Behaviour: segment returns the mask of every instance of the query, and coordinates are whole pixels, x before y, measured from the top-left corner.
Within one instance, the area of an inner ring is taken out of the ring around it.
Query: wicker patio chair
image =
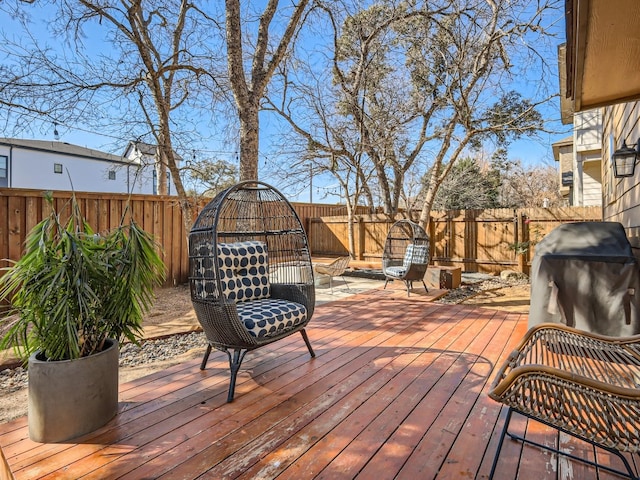
[[[620,338],[603,336],[578,330],[564,325],[547,323],[531,328],[519,345],[502,366],[492,384],[489,396],[509,408],[489,478],[493,477],[505,436],[540,447],[602,469],[632,478],[637,478],[623,452],[635,453],[640,450],[640,362],[640,336]],[[508,431],[513,411],[599,447],[619,457],[628,471],[624,473],[583,458],[540,444]]]
[[[428,291],[424,278],[429,262],[429,238],[421,226],[409,220],[399,220],[392,225],[386,238],[383,254],[383,273],[385,277],[385,289],[389,280],[403,280],[407,289],[407,295],[410,296],[410,291],[413,287],[413,281],[418,280],[422,282],[426,292]]]
[[[226,352],[229,359],[231,375],[227,401],[233,401],[237,373],[247,352],[276,341],[296,332],[300,332],[311,356],[315,356],[305,329],[314,312],[315,290],[311,259],[305,232],[293,207],[275,188],[261,182],[252,181],[240,183],[218,194],[200,213],[189,234],[190,284],[191,297],[195,312],[209,343],[200,367],[204,370],[212,347]]]
[[[332,283],[333,277],[340,276],[343,280],[348,290],[351,291],[347,281],[345,280],[343,275],[349,265],[351,259],[350,256],[342,256],[327,264],[321,263],[317,263],[313,265],[315,273],[327,275],[329,276],[329,285],[332,292]]]

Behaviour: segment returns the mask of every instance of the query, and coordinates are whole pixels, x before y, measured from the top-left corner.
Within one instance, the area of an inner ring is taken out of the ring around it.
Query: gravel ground
[[[5,394],[10,393],[27,387],[27,371],[21,367],[18,367],[13,369],[7,369],[0,371],[0,393]]]
[[[144,341],[138,346],[134,344],[126,344],[121,347],[120,354],[120,367],[131,367],[170,359],[195,348],[205,349],[206,341],[204,334],[200,332],[172,336],[161,339]],[[10,393],[27,387],[27,372],[23,367],[13,368],[0,371],[0,393]]]
[[[519,285],[525,285],[529,283],[529,280],[525,278],[517,278],[506,280],[496,277],[492,277],[488,279],[481,279],[477,281],[470,281],[469,283],[463,284],[460,288],[449,291],[446,295],[435,301],[435,303],[452,304],[458,304],[476,295],[481,292]]]

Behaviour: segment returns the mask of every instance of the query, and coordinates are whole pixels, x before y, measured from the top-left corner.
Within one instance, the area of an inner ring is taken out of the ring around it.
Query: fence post
[[[307,242],[309,250],[309,255],[313,255],[312,239],[311,232],[311,218],[307,216],[304,220],[304,224],[303,227],[306,233],[307,238]]]
[[[436,229],[435,226],[435,222],[433,217],[430,213],[427,224],[427,228],[426,230],[428,234],[429,238],[429,242],[430,262],[433,266],[434,262],[433,259],[435,255],[435,248],[436,244],[435,239],[435,233]]]
[[[364,260],[364,245],[365,243],[364,220],[362,216],[357,216],[356,218],[357,224],[357,228],[354,229],[356,232],[355,246],[356,250],[355,255],[357,260]]]
[[[525,215],[519,212],[518,211],[516,216],[517,222],[517,231],[516,245],[523,245],[526,240],[526,236],[525,227],[527,225],[524,221]],[[526,265],[528,256],[529,248],[531,247],[527,247],[527,251],[519,254],[517,258],[517,268],[520,273],[525,273]]]

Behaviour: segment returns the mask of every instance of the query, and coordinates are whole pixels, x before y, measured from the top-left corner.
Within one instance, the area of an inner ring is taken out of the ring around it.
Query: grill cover
[[[536,245],[531,274],[531,303],[529,319],[529,327],[544,322],[562,323],[586,331],[612,336],[626,336],[640,333],[640,321],[638,317],[638,298],[640,294],[640,274],[637,263],[622,225],[616,222],[582,222],[561,225],[548,234]]]

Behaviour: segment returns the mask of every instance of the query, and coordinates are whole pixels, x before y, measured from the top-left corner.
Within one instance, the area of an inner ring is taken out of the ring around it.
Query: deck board
[[[29,440],[25,417],[0,426],[0,444],[17,479],[220,479],[224,478],[265,479],[382,479],[487,478],[507,411],[486,395],[495,371],[527,329],[527,315],[468,306],[432,304],[419,295],[408,297],[399,289],[373,291],[318,306],[308,332],[317,357],[311,359],[299,334],[248,354],[238,378],[235,401],[227,405],[228,370],[227,357],[223,352],[212,353],[205,371],[199,369],[200,360],[186,362],[121,385],[119,414],[106,426],[70,444],[39,444]],[[562,479],[615,478],[609,475],[597,475],[594,469],[506,439],[495,479]],[[541,442],[616,464],[618,460],[535,422],[514,415],[512,427]]]

